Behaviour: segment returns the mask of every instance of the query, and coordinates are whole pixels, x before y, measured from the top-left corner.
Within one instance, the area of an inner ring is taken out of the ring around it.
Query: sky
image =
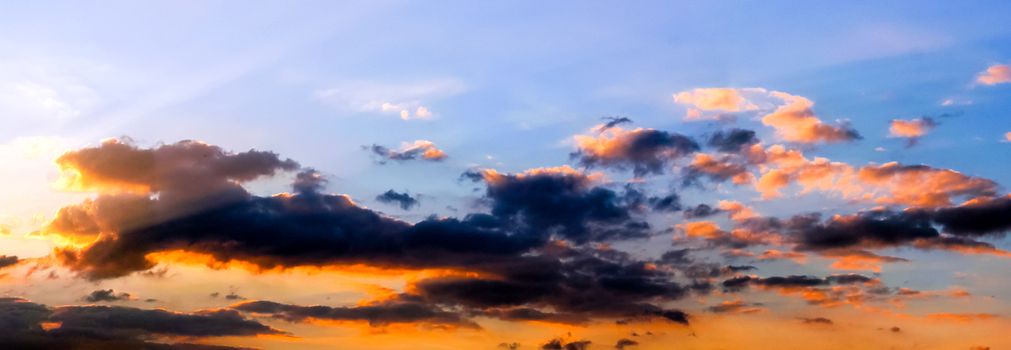
[[[371,1],[363,2],[7,2],[0,11],[0,219],[0,347],[24,349],[770,349],[1011,349],[1011,282],[1005,277],[1011,262],[1011,167],[1011,3],[1001,1],[797,2],[786,1],[558,2]]]

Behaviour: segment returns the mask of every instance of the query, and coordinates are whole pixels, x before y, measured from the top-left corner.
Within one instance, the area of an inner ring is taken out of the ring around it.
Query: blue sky
[[[192,138],[232,151],[267,150],[316,169],[329,179],[328,191],[350,194],[357,202],[412,224],[435,215],[454,216],[488,211],[484,184],[461,180],[460,173],[478,168],[516,174],[532,168],[568,165],[579,168],[575,135],[592,135],[605,117],[627,117],[635,122],[622,127],[666,130],[701,140],[733,126],[755,131],[764,145],[777,144],[856,167],[893,162],[927,165],[993,181],[1004,194],[1010,181],[1011,84],[979,84],[976,77],[989,67],[1011,64],[1011,3],[1005,1],[793,2],[789,1],[683,2],[467,2],[463,1],[273,2],[193,1],[166,2],[107,2],[7,3],[0,8],[0,160],[12,165],[0,172],[0,222],[17,237],[0,237],[10,248],[0,254],[41,257],[61,243],[20,237],[44,228],[60,208],[102,193],[60,191],[52,185],[63,175],[52,159],[71,150],[97,146],[102,139],[128,137],[142,149]],[[684,120],[690,106],[675,101],[672,95],[697,88],[749,88],[755,87],[808,98],[821,122],[852,126],[863,138],[840,143],[790,143],[760,120],[770,109],[740,112],[735,123]],[[783,218],[813,210],[828,215],[871,210],[874,205],[826,191],[766,199],[750,186],[715,183],[684,187],[673,174],[640,178],[620,168],[579,169],[605,172],[613,188],[627,181],[659,193],[678,193],[685,205],[730,200],[742,201],[763,215]],[[999,271],[1006,268],[1006,260],[983,260],[973,255],[953,255],[954,268],[934,252],[901,246],[881,249],[918,263],[888,265],[883,281],[939,289],[953,285],[964,270]],[[393,149],[426,139],[450,156],[441,162],[393,161],[381,166],[366,148],[375,144]],[[937,123],[915,142],[889,135],[891,120],[929,117]],[[657,256],[669,248],[670,235],[656,235],[647,240],[612,243],[643,256]],[[785,260],[769,263],[767,274],[833,273],[826,261],[798,265]],[[263,196],[287,190],[294,171],[245,184],[251,193]],[[376,195],[390,189],[419,197],[420,207],[406,210],[375,200]],[[671,229],[685,222],[680,213],[650,216],[652,225]],[[981,294],[1010,295],[1005,284],[976,286]],[[1003,233],[986,237],[999,248],[1011,249]],[[717,260],[727,252],[712,251],[699,254]]]

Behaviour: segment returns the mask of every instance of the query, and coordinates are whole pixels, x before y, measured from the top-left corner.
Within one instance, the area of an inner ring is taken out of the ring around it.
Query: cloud
[[[90,293],[82,298],[85,302],[93,303],[102,302],[106,302],[127,301],[132,299],[131,294],[127,293],[123,293],[117,294],[111,289],[107,289],[105,290],[96,290]]]
[[[402,210],[409,210],[420,205],[419,201],[416,198],[412,197],[407,193],[398,193],[391,189],[377,196],[376,200],[387,204],[396,203]]]
[[[587,350],[592,341],[584,340],[570,342],[566,342],[562,339],[553,339],[541,346],[541,350]]]
[[[215,350],[235,350],[239,348],[208,345],[195,345],[182,343],[170,344],[149,342],[159,338],[170,337],[202,338],[206,337],[272,335],[286,334],[281,331],[243,317],[237,312],[229,310],[207,310],[190,313],[179,313],[163,310],[150,310],[122,307],[92,306],[71,306],[51,307],[16,298],[0,298],[0,325],[4,330],[0,336],[0,346],[21,349],[62,349],[83,347],[104,349]]]
[[[833,325],[834,323],[832,320],[824,317],[816,317],[812,318],[800,318],[799,320],[804,323],[806,324],[827,325]]]
[[[882,301],[894,291],[882,285],[881,280],[857,274],[841,274],[839,275],[832,275],[822,278],[804,275],[776,276],[764,278],[753,276],[740,276],[725,280],[721,284],[725,292],[732,293],[739,292],[751,286],[764,290],[771,290],[787,296],[793,296],[801,298],[810,304],[825,307],[832,307],[845,304],[856,305],[858,306],[868,301]]]
[[[709,178],[713,181],[720,182],[731,180],[733,184],[740,185],[752,183],[756,180],[753,174],[748,171],[746,164],[741,164],[728,157],[715,157],[711,155],[703,153],[696,153],[690,164],[684,167],[682,185],[687,186],[697,183],[701,177]]]
[[[889,132],[891,137],[912,138],[920,137],[927,134],[927,133],[938,124],[930,117],[925,117],[921,118],[918,118],[906,120],[900,119],[893,119],[890,125]]]
[[[19,263],[20,261],[18,257],[16,256],[0,255],[0,269],[13,266]]]
[[[384,146],[374,144],[370,146],[363,146],[363,148],[369,151],[374,155],[379,157],[376,163],[383,164],[391,160],[399,162],[418,159],[428,161],[442,161],[448,157],[444,151],[438,148],[431,141],[423,140],[417,140],[412,143],[402,143],[401,147],[396,150],[392,150]]]
[[[319,305],[313,306],[303,306],[284,304],[268,301],[250,301],[232,305],[233,309],[256,315],[265,315],[293,322],[304,322],[308,320],[333,321],[364,321],[373,326],[379,326],[398,323],[423,323],[428,324],[458,326],[476,328],[476,324],[456,313],[440,309],[430,304],[408,300],[389,300],[378,303],[348,307],[332,307]]]
[[[146,334],[193,337],[228,336],[247,336],[273,334],[283,334],[283,332],[242,316],[239,312],[231,310],[205,310],[192,313],[180,313],[157,309],[148,310],[125,307],[97,306],[65,306],[55,308],[48,321],[60,323],[59,331],[124,336],[137,336]]]
[[[938,123],[929,117],[923,117],[908,120],[894,119],[891,122],[889,130],[889,137],[904,138],[909,140],[908,146],[913,146],[919,138],[930,132]]]
[[[978,74],[976,78],[976,83],[989,86],[1011,82],[1011,66],[1004,64],[995,64],[990,66],[984,71]]]
[[[700,150],[699,145],[689,137],[680,134],[651,129],[638,128],[631,130],[626,130],[619,127],[614,127],[605,130],[596,135],[578,135],[574,137],[578,150],[571,155],[581,164],[588,167],[598,166],[611,167],[622,169],[631,169],[636,176],[643,176],[649,174],[660,174],[664,172],[664,167],[675,160]]]
[[[639,345],[639,342],[626,338],[622,338],[617,341],[615,345],[615,349],[623,350],[628,347],[635,346]]]
[[[154,268],[158,252],[183,252],[201,255],[217,263],[240,261],[265,269],[311,266],[365,265],[380,268],[446,268],[474,273],[465,277],[433,277],[413,282],[400,300],[435,310],[435,306],[461,308],[475,314],[515,316],[519,313],[497,311],[531,309],[559,322],[603,318],[658,318],[687,325],[688,314],[657,305],[678,299],[693,291],[707,291],[702,281],[686,287],[677,281],[674,271],[658,270],[649,262],[592,242],[650,236],[649,225],[635,217],[640,214],[621,194],[602,186],[602,175],[565,167],[533,169],[512,175],[488,169],[468,172],[463,176],[483,182],[487,188],[483,201],[489,204],[491,213],[474,213],[461,218],[429,218],[410,224],[357,205],[348,195],[320,193],[326,180],[310,169],[304,169],[294,177],[292,192],[263,197],[248,193],[241,184],[254,176],[236,176],[234,169],[201,176],[209,181],[228,180],[222,191],[191,192],[189,187],[163,185],[157,176],[137,179],[116,173],[96,178],[108,169],[83,171],[69,166],[86,180],[103,179],[103,183],[128,177],[130,185],[159,192],[138,195],[100,192],[97,197],[63,208],[47,229],[48,234],[79,236],[81,232],[93,233],[75,244],[59,247],[54,254],[57,262],[91,280],[119,277]],[[110,161],[129,155],[153,151],[118,147],[87,149],[92,158]],[[191,166],[178,162],[160,163],[144,164],[167,174],[182,173]],[[202,160],[200,168],[217,169],[235,161],[228,157],[213,157]],[[181,196],[177,192],[185,193],[186,201],[167,200]],[[277,170],[262,165],[259,173]]]
[[[729,130],[716,132],[708,139],[707,144],[708,146],[716,148],[718,151],[728,153],[735,153],[741,150],[742,147],[758,143],[759,141],[754,131],[750,130],[734,128]]]
[[[466,90],[466,86],[461,81],[453,79],[436,80],[408,83],[353,82],[316,91],[315,96],[318,100],[341,111],[351,112],[385,114],[395,115],[404,120],[423,119],[432,119],[434,115],[430,108],[429,103],[460,94]]]
[[[686,219],[703,218],[711,216],[722,212],[721,210],[706,204],[698,204],[698,205],[684,209],[683,214]]]
[[[634,122],[632,120],[626,117],[605,117],[601,119],[607,120],[607,122],[595,128],[599,131],[603,131],[617,126],[621,124],[630,123]]]
[[[675,102],[681,104],[689,105],[703,111],[713,111],[736,112],[758,109],[758,106],[752,103],[742,95],[741,91],[760,91],[763,89],[745,89],[723,88],[697,88],[692,90],[675,93],[673,96]]]
[[[603,175],[584,173],[567,166],[554,168],[539,168],[516,174],[505,174],[492,170],[473,172],[466,176],[483,180],[487,186],[486,196],[490,201],[492,215],[518,222],[523,228],[557,234],[568,239],[578,242],[611,238],[625,238],[646,237],[648,225],[643,227],[640,221],[633,221],[632,210],[622,203],[622,199],[615,191],[595,185]]]
[[[756,313],[764,311],[765,309],[761,307],[762,303],[749,303],[739,300],[728,300],[707,308],[708,311],[715,313],[738,313],[745,314]]]
[[[787,232],[798,244],[798,249],[822,251],[830,255],[839,249],[858,248],[878,248],[908,245],[923,249],[944,249],[965,253],[1008,254],[987,243],[973,240],[978,237],[1004,235],[1011,227],[1011,219],[1007,218],[1011,210],[1011,198],[1005,197],[996,199],[977,201],[957,206],[932,209],[921,209],[898,212],[883,210],[872,210],[850,215],[838,215],[822,222],[819,214],[796,215],[785,223]],[[865,258],[876,258],[863,254]]]
[[[823,123],[815,114],[812,108],[814,104],[811,100],[803,97],[782,92],[772,91],[771,96],[781,99],[784,103],[774,111],[762,117],[763,124],[774,128],[778,136],[787,141],[807,144],[816,143],[823,143],[846,142],[861,139],[860,133],[846,125],[834,126]]]
[[[722,230],[715,222],[709,221],[695,221],[675,225],[676,230],[687,238],[692,239],[701,239],[713,246],[736,248],[738,249],[758,245],[764,245],[777,243],[780,239],[776,234],[760,231],[756,231],[740,228],[729,231]]]
[[[130,143],[130,139],[113,139],[104,141],[100,146],[67,152],[55,160],[64,174],[60,182],[65,188],[88,191],[169,194],[168,200],[182,201],[212,193],[222,194],[240,189],[237,183],[250,181],[261,177],[272,176],[278,172],[296,170],[300,165],[289,159],[280,159],[276,153],[252,150],[239,153],[226,152],[219,147],[196,141],[186,140],[149,149],[141,149]]]
[[[807,159],[802,152],[775,145],[764,148],[755,144],[747,152],[748,161],[764,169],[754,187],[766,198],[774,198],[780,196],[780,190],[794,183],[798,183],[805,193],[816,190],[838,193],[848,199],[868,201],[886,205],[903,205],[925,207],[949,206],[955,198],[991,197],[996,194],[998,185],[991,180],[969,176],[953,170],[936,168],[925,165],[905,165],[894,162],[857,167],[823,158]]]

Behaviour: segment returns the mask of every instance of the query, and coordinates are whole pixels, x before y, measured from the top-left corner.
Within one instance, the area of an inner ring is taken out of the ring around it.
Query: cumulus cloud
[[[440,311],[436,306],[462,308],[470,314],[497,315],[508,318],[537,316],[560,322],[582,322],[589,318],[657,318],[687,325],[688,317],[684,312],[659,306],[660,302],[676,300],[703,285],[682,286],[673,271],[655,269],[650,263],[622,252],[588,244],[609,240],[648,237],[651,226],[636,217],[639,213],[622,194],[603,186],[602,175],[566,167],[533,169],[513,174],[486,169],[469,172],[464,176],[484,183],[487,189],[483,201],[489,204],[491,213],[475,213],[462,218],[429,218],[410,224],[360,206],[346,195],[321,193],[325,180],[312,170],[303,170],[295,176],[291,192],[262,197],[248,193],[241,184],[254,176],[235,177],[235,168],[205,176],[212,182],[231,178],[224,194],[214,191],[191,193],[189,187],[163,186],[157,176],[135,179],[126,175],[70,166],[84,180],[103,179],[102,184],[126,177],[130,185],[159,191],[145,195],[100,193],[98,197],[64,208],[46,230],[52,234],[100,233],[82,238],[79,244],[58,248],[55,258],[64,266],[89,279],[114,278],[154,268],[156,253],[172,251],[200,254],[218,262],[242,261],[263,268],[355,264],[416,269],[445,268],[476,272],[472,277],[432,277],[414,282],[400,300],[404,304],[384,305],[411,314],[418,306]],[[88,149],[96,158],[111,162],[124,155],[149,152],[130,146],[125,153],[119,148]],[[159,163],[143,164],[169,174],[183,173],[189,165],[177,162]],[[382,309],[333,309],[329,315],[370,314],[383,313]],[[228,156],[202,160],[201,168],[219,169],[217,162],[234,162]],[[276,313],[300,314],[304,309],[269,304]],[[165,200],[178,196],[177,190],[187,194],[185,202]],[[266,166],[259,173],[278,170]]]
[[[914,145],[918,139],[931,131],[938,123],[929,117],[923,117],[908,120],[898,119],[893,119],[890,124],[889,133],[889,137],[902,138],[909,140],[908,146]]]
[[[782,92],[772,91],[771,96],[781,99],[784,103],[771,113],[764,115],[761,120],[764,124],[775,129],[778,136],[787,141],[807,144],[814,143],[822,143],[845,142],[861,139],[860,133],[846,125],[833,126],[825,123],[815,115],[813,109],[814,103],[807,98]]]
[[[442,161],[448,157],[444,151],[438,148],[431,141],[423,140],[417,140],[412,143],[402,143],[400,148],[395,150],[380,145],[374,144],[370,146],[364,146],[362,147],[378,157],[377,163],[384,164],[388,161],[407,161],[411,160]]]
[[[759,88],[745,88],[741,89],[731,88],[697,88],[692,90],[684,91],[673,94],[674,102],[689,106],[688,112],[685,117],[685,121],[710,120],[720,120],[733,118],[723,113],[752,111],[760,108],[745,95],[764,94],[766,90]]]
[[[995,64],[990,66],[984,71],[978,74],[976,78],[976,83],[989,86],[1011,82],[1011,66],[1004,64]]]
[[[577,151],[571,155],[581,164],[588,167],[600,166],[624,169],[631,169],[636,176],[663,173],[664,167],[677,159],[698,151],[700,147],[695,141],[684,135],[652,129],[639,128],[631,130],[626,130],[619,127],[613,127],[594,135],[579,135],[575,136]]]

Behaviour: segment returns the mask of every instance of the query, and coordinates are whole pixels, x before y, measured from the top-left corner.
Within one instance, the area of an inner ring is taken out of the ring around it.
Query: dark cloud
[[[649,174],[662,174],[666,165],[674,160],[697,151],[701,148],[695,141],[684,135],[652,129],[639,129],[627,131],[619,129],[612,129],[613,135],[603,134],[600,138],[584,137],[577,139],[579,150],[571,154],[572,158],[577,159],[581,165],[589,167],[601,166],[622,169],[631,169],[636,176],[643,176]]]
[[[763,310],[759,308],[764,304],[758,303],[749,303],[741,301],[728,301],[707,308],[708,311],[715,313],[751,313]]]
[[[402,210],[409,210],[420,205],[418,200],[407,193],[398,193],[391,189],[375,197],[376,200],[385,203],[396,203]]]
[[[350,307],[304,306],[284,304],[268,301],[250,301],[231,306],[231,308],[252,314],[267,315],[293,322],[303,322],[307,320],[348,321],[363,321],[375,326],[399,323],[422,323],[438,325],[450,325],[477,328],[476,324],[464,318],[457,313],[440,309],[435,306],[417,301],[397,299],[374,304]]]
[[[683,214],[686,219],[703,218],[711,216],[722,212],[722,210],[712,207],[706,204],[698,204],[697,206],[685,208]]]
[[[887,247],[909,245],[924,249],[938,249],[986,251],[997,251],[993,245],[972,239],[983,236],[1003,236],[1011,227],[1011,198],[1003,197],[966,205],[933,209],[912,209],[899,212],[884,210],[873,210],[845,216],[836,216],[822,222],[819,214],[798,215],[785,222],[785,230],[797,241],[799,250],[827,250],[857,247]]]
[[[499,349],[500,348],[511,350],[515,350],[520,348],[520,344],[515,342],[508,343],[504,342],[498,345]]]
[[[542,311],[537,309],[525,307],[517,307],[519,308],[499,309],[491,309],[483,312],[481,315],[508,321],[535,321],[550,322],[566,324],[586,324],[591,319],[579,314],[568,314]]]
[[[774,288],[795,288],[814,287],[832,285],[843,285],[871,283],[877,280],[862,275],[854,274],[844,274],[842,275],[833,275],[823,278],[803,275],[775,276],[766,278],[750,276],[740,276],[725,280],[721,284],[724,289],[728,291],[738,291],[751,285],[755,285]]]
[[[102,231],[83,246],[61,248],[55,255],[63,265],[90,279],[114,278],[153,268],[157,263],[148,258],[153,252],[176,251],[203,254],[218,262],[242,261],[264,268],[360,264],[382,268],[449,268],[478,272],[482,278],[439,277],[420,280],[396,304],[374,305],[375,309],[309,308],[280,304],[251,304],[272,306],[271,312],[294,319],[305,311],[322,310],[331,317],[356,317],[374,323],[407,311],[441,322],[464,321],[459,315],[489,315],[506,319],[545,318],[555,322],[582,322],[590,318],[661,318],[687,325],[687,314],[656,305],[704,290],[704,284],[681,285],[672,271],[653,269],[648,262],[618,251],[592,248],[587,243],[610,239],[649,236],[649,225],[637,218],[627,199],[612,190],[597,185],[591,176],[567,167],[506,174],[486,170],[475,175],[487,185],[486,199],[491,205],[491,213],[474,213],[461,218],[430,218],[411,224],[356,205],[348,196],[320,193],[326,180],[310,169],[296,175],[292,193],[266,197],[251,195],[232,178],[230,191],[204,193],[205,198],[193,196],[185,203],[162,200],[174,196],[175,187],[162,187],[156,195],[124,196],[106,194],[64,209],[48,230],[58,232]],[[660,201],[667,207],[674,205],[672,199]]]
[[[625,198],[610,189],[593,185],[594,180],[583,173],[565,167],[561,168],[538,169],[518,174],[504,174],[491,171],[482,172],[481,178],[487,185],[486,197],[491,202],[491,215],[516,223],[521,227],[533,232],[550,232],[578,242],[611,238],[630,238],[643,237],[649,234],[639,227],[626,225],[632,220],[629,206],[624,205]]]
[[[619,350],[623,350],[627,347],[635,346],[639,345],[639,342],[626,338],[620,338],[616,343],[614,347]]]
[[[943,227],[945,233],[962,236],[975,236],[995,235],[1005,233],[1011,230],[1011,196],[1003,197],[974,204],[938,209],[932,213],[933,220]]]
[[[830,319],[822,317],[815,317],[813,318],[799,318],[800,321],[806,324],[815,324],[828,325],[832,325],[835,323]]]
[[[750,130],[734,128],[729,130],[716,132],[707,140],[707,145],[725,153],[736,153],[740,151],[741,147],[757,143],[759,142],[755,132]]]
[[[111,289],[106,289],[104,290],[96,290],[83,297],[83,300],[90,303],[105,302],[126,301],[131,300],[132,296],[128,293],[121,293],[117,294]]]
[[[532,258],[502,265],[498,279],[451,277],[436,278],[420,281],[414,287],[421,298],[437,304],[453,305],[476,309],[491,309],[527,307],[532,308],[550,307],[555,312],[536,314],[524,309],[527,316],[550,317],[550,321],[581,323],[584,317],[627,318],[663,318],[677,323],[688,324],[687,315],[677,310],[669,310],[653,305],[648,301],[680,299],[690,290],[673,281],[673,273],[652,268],[646,263],[634,260],[625,253],[610,251],[579,251],[563,249],[556,253],[565,260],[548,257]]]
[[[53,308],[22,299],[4,298],[0,300],[0,325],[4,330],[0,335],[0,347],[15,349],[162,349],[220,350],[237,348],[210,345],[178,344],[166,344],[150,342],[153,337],[181,337],[194,338],[224,336],[248,336],[270,334],[283,334],[283,332],[243,317],[237,312],[229,310],[207,310],[194,313],[178,313],[162,310],[146,310],[122,307],[92,306],[66,306]],[[42,328],[42,322],[59,325],[54,328]]]
[[[630,123],[634,122],[632,120],[626,117],[618,117],[603,117],[602,119],[608,121],[597,129],[600,131],[603,131],[612,128],[621,124]]]
[[[0,255],[0,269],[16,265],[20,260],[17,256]]]
[[[554,339],[541,346],[541,349],[546,350],[584,350],[588,349],[591,342],[587,340],[583,340],[570,342],[566,342],[561,339]]]

